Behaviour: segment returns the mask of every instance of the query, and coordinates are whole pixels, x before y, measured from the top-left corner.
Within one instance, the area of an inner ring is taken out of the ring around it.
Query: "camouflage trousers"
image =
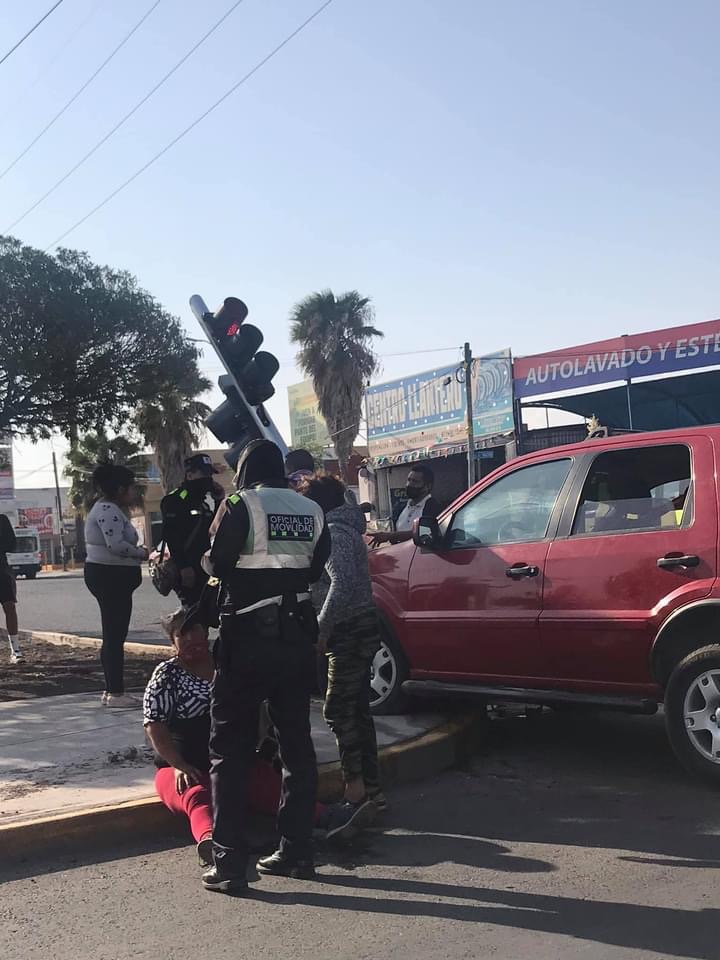
[[[337,741],[343,777],[346,783],[360,778],[364,780],[367,792],[374,795],[380,788],[378,755],[375,728],[370,709],[370,688],[371,664],[380,645],[380,636],[377,615],[374,610],[369,610],[336,625],[327,645],[328,679],[324,716]]]

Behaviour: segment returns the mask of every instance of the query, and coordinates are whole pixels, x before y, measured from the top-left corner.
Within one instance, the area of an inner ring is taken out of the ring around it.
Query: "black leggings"
[[[119,695],[124,692],[124,643],[127,637],[132,611],[132,594],[142,583],[142,575],[140,566],[128,566],[85,563],[84,573],[86,585],[99,604],[102,627],[102,644],[100,657],[104,672],[107,692]]]

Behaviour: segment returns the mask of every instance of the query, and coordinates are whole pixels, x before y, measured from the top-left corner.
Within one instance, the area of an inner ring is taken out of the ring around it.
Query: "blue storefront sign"
[[[414,452],[424,455],[442,448],[467,441],[465,385],[458,376],[459,366],[455,364],[438,368],[372,387],[366,393],[368,417],[368,440],[370,455],[374,457]],[[499,435],[513,430],[511,359],[508,350],[476,359],[473,365],[473,419],[476,438]]]

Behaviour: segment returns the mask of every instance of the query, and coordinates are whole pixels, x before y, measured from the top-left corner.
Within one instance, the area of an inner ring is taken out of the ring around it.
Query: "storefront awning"
[[[538,407],[564,410],[588,418],[595,415],[604,426],[647,431],[720,423],[720,369],[708,372],[650,381],[637,382],[598,391],[523,403],[523,407]]]

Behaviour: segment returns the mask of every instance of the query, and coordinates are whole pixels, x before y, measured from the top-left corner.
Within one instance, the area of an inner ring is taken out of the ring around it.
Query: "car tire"
[[[36,571],[30,571],[30,572],[25,573],[26,579],[30,579],[32,580],[36,579],[37,573]]]
[[[665,720],[668,737],[673,750],[679,760],[688,771],[708,781],[720,784],[720,644],[711,644],[696,650],[683,659],[674,669],[667,684],[665,695]]]
[[[409,705],[409,697],[402,691],[402,685],[409,677],[409,664],[401,646],[388,628],[384,624],[381,628],[381,646],[373,661],[371,685],[371,712],[379,716],[405,713]]]

